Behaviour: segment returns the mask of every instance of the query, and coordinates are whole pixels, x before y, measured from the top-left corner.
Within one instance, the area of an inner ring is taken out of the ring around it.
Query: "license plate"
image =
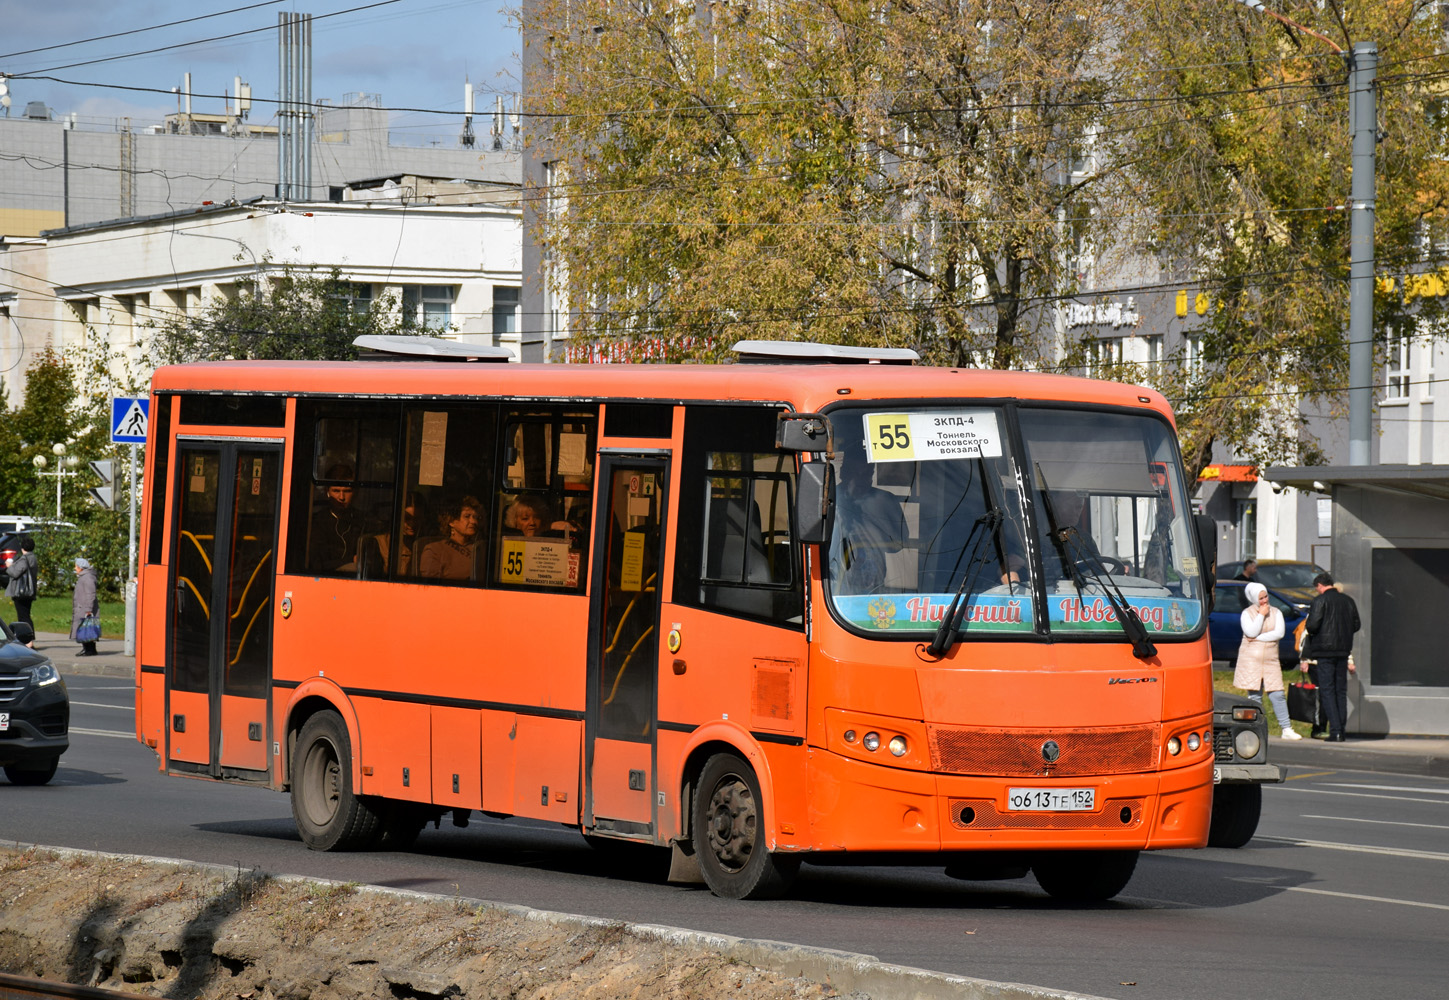
[[[1219,766],[1214,766],[1213,773],[1213,784],[1216,785],[1221,783],[1221,770]]]
[[[1095,788],[1008,788],[1008,809],[1012,811],[1092,811],[1095,807]]]
[[[10,718],[9,713],[0,713],[0,731],[8,731]]]

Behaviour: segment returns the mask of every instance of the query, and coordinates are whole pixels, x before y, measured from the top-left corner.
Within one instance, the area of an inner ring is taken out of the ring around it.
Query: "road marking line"
[[[1298,775],[1292,775],[1287,778],[1288,781],[1301,780],[1306,778],[1321,777],[1340,773],[1336,771],[1322,771],[1320,772],[1310,772]]]
[[[1257,836],[1253,839],[1295,846],[1335,850],[1427,860],[1449,861],[1449,854],[1434,852],[1378,847],[1371,846],[1264,836]]]
[[[1444,910],[1449,910],[1449,905],[1348,893],[1302,887],[1289,886],[1285,888],[1289,891],[1301,892],[1366,901],[1387,903]]]
[[[1449,788],[1431,788],[1411,786],[1397,786],[1345,783],[1333,783],[1332,787],[1367,789],[1382,791],[1415,792],[1429,794],[1449,795]]]
[[[124,706],[110,705],[98,703],[90,703],[71,700],[70,704],[73,706],[90,707],[131,712],[135,709],[131,706]]]
[[[1306,814],[1302,814],[1302,818],[1306,818],[1347,822],[1355,822],[1432,829],[1449,830],[1449,826],[1438,824],[1430,824],[1395,821],[1387,821],[1363,818]]]
[[[98,736],[120,738],[132,740],[136,738],[134,733],[114,731],[87,729],[72,727],[68,730],[72,734],[78,734],[92,736]]]
[[[1350,792],[1327,789],[1308,788],[1283,785],[1278,785],[1273,787],[1300,793],[1319,794],[1325,794],[1348,797],[1356,797],[1437,804],[1445,804],[1443,800],[1393,795],[1377,795],[1359,792]]]

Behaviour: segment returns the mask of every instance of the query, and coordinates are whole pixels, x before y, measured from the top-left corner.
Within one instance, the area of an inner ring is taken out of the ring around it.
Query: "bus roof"
[[[153,376],[152,391],[406,397],[419,396],[463,396],[520,399],[619,399],[663,401],[785,402],[802,411],[813,411],[844,399],[859,400],[1010,398],[1152,408],[1172,419],[1172,411],[1161,393],[1149,388],[1063,375],[1025,372],[896,365],[766,364],[485,364],[414,362],[226,361],[161,367]]]

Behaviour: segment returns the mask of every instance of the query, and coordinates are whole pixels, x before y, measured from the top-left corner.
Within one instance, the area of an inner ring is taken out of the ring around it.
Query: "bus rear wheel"
[[[733,753],[720,753],[709,758],[701,773],[693,803],[692,832],[695,851],[704,880],[715,895],[733,899],[768,899],[781,897],[789,888],[799,868],[799,857],[772,853],[767,849],[758,778],[746,762]]]
[[[1054,898],[1075,902],[1097,902],[1113,898],[1125,888],[1133,875],[1140,852],[1128,851],[1066,851],[1039,855],[1033,860],[1032,871],[1041,888]]]
[[[312,716],[304,725],[297,741],[292,763],[291,801],[295,824],[304,842],[312,850],[343,851],[369,847],[376,843],[379,832],[379,816],[371,804],[355,794],[352,784],[352,753],[345,723],[336,712],[324,711]]]

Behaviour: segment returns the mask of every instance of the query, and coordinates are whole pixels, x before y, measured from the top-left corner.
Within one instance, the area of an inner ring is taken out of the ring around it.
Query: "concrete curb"
[[[1365,746],[1356,746],[1351,737],[1349,743],[1327,744],[1315,739],[1310,746],[1306,742],[1273,741],[1269,751],[1270,758],[1276,764],[1315,768],[1328,768],[1444,778],[1449,778],[1449,762],[1436,747],[1417,751],[1411,748],[1386,749],[1372,746],[1374,741],[1367,741]],[[1443,740],[1424,741],[1442,745]],[[1399,744],[1414,742],[1409,740],[1398,740]]]
[[[436,903],[455,904],[460,900],[527,920],[581,928],[617,928],[642,939],[719,954],[776,974],[827,984],[843,994],[859,993],[875,1000],[1106,1000],[1095,996],[1015,983],[991,981],[884,963],[868,955],[760,939],[750,939],[662,925],[633,923],[589,916],[540,910],[528,906],[293,875],[268,875],[286,883],[331,886],[351,885],[361,892]],[[105,859],[174,867],[222,877],[236,874],[236,867],[192,861],[33,844],[13,843],[15,850],[42,850],[66,858]]]

